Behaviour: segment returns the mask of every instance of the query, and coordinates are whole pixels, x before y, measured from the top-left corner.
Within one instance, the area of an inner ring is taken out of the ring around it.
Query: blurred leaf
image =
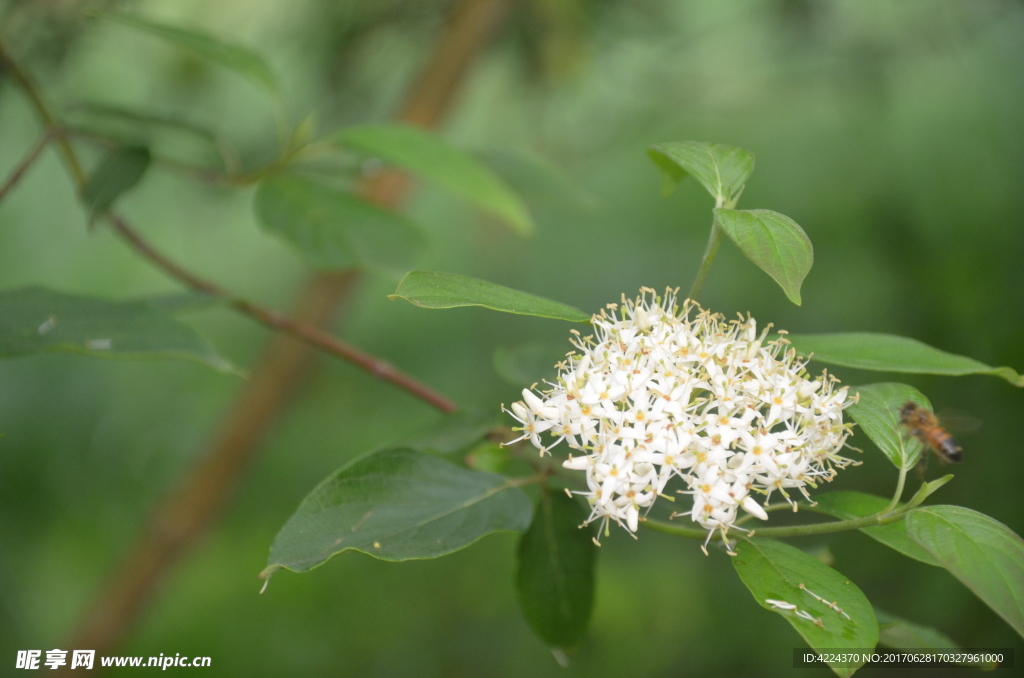
[[[84,113],[86,117],[95,119],[116,120],[132,123],[145,128],[160,127],[185,132],[206,142],[218,156],[226,171],[237,170],[239,163],[237,152],[228,143],[221,139],[210,129],[181,118],[109,104],[92,102],[81,102],[69,107],[71,113]]]
[[[734,204],[754,168],[754,155],[743,148],[708,142],[685,141],[662,143],[649,147],[647,154],[662,173],[662,194],[667,197],[673,192],[677,184],[688,175],[694,176],[716,200],[719,205]]]
[[[82,190],[82,198],[89,211],[91,220],[97,215],[107,211],[118,197],[132,188],[140,181],[148,168],[151,160],[148,148],[128,146],[120,148],[108,153],[88,178]]]
[[[910,400],[931,411],[931,405],[927,398],[916,389],[907,385],[896,383],[880,383],[856,387],[859,397],[859,402],[849,407],[848,411],[864,432],[879,448],[897,468],[908,469],[915,465],[920,458],[923,446],[917,439],[909,435],[900,420],[899,408]]]
[[[732,559],[734,567],[760,606],[784,616],[812,648],[874,648],[878,639],[878,625],[871,605],[859,589],[842,575],[801,550],[781,542],[764,539],[741,539],[737,545],[737,556]],[[856,669],[831,666],[838,676],[851,676]],[[839,610],[829,607],[830,603],[838,604]],[[798,613],[811,617],[807,619]]]
[[[544,492],[535,510],[532,524],[520,540],[518,554],[517,590],[522,611],[531,628],[543,642],[554,648],[571,649],[577,646],[585,633],[591,614],[594,595],[594,568],[596,553],[592,530],[580,526],[589,514],[579,502],[558,491]]]
[[[855,519],[879,513],[889,505],[889,500],[881,497],[850,491],[822,493],[814,497],[818,505],[813,509],[843,520]],[[939,565],[924,548],[911,539],[908,533],[905,519],[885,525],[861,528],[862,532],[879,542],[909,557],[931,565]],[[917,647],[912,645],[903,647]]]
[[[918,648],[924,650],[949,651],[960,650],[960,645],[938,630],[909,621],[875,608],[876,617],[879,623],[879,645],[895,649],[910,648]],[[991,670],[998,666],[994,663],[964,663],[965,666],[976,666],[984,670]]]
[[[498,311],[585,323],[589,321],[591,316],[573,307],[530,294],[485,281],[453,273],[418,271],[412,271],[403,278],[394,294],[389,295],[389,299],[402,298],[420,307],[440,309],[468,306],[480,306]]]
[[[447,454],[462,451],[483,439],[495,425],[497,417],[496,412],[478,412],[467,410],[460,410],[453,413],[444,415],[435,423],[423,430],[403,440],[400,445],[417,451]]]
[[[556,371],[554,365],[565,358],[567,352],[564,346],[548,343],[532,342],[511,348],[499,347],[494,352],[494,365],[496,373],[507,383],[520,387],[527,387],[554,375]]]
[[[508,448],[492,442],[485,442],[472,449],[466,456],[465,462],[471,469],[492,473],[499,473],[503,472],[511,458]]]
[[[914,509],[907,515],[908,531],[913,539],[927,550],[934,559],[964,584],[1024,638],[1024,540],[999,521],[973,510],[957,506],[941,505]]]
[[[485,164],[508,184],[514,190],[527,201],[536,205],[567,208],[580,212],[592,212],[600,205],[598,197],[584,189],[559,167],[537,154],[516,148],[486,150],[477,154]]]
[[[166,295],[145,299],[146,303],[156,308],[171,314],[175,314],[201,310],[214,306],[223,304],[224,300],[216,296],[201,292],[185,292],[185,293]]]
[[[103,358],[142,359],[176,358],[201,362],[222,371],[233,371],[232,366],[214,352],[210,345],[191,328],[175,319],[165,310],[145,300],[112,301],[69,295],[34,286],[0,292],[0,358],[41,352],[74,353]]]
[[[531,518],[531,506],[526,496],[506,477],[462,468],[436,456],[403,448],[375,452],[360,458],[336,471],[310,493],[274,539],[267,568],[259,575],[265,579],[282,567],[298,572],[308,571],[339,552],[357,550],[381,559],[395,561],[438,557],[458,550],[493,532],[527,529]]]
[[[396,165],[436,183],[505,221],[523,235],[531,235],[535,229],[532,217],[520,198],[497,176],[474,158],[450,146],[436,135],[408,125],[394,123],[351,127],[339,131],[333,138],[345,146],[379,158],[385,162]]]
[[[412,267],[425,242],[417,227],[404,217],[371,204],[351,194],[330,188],[298,176],[282,175],[263,181],[255,194],[254,207],[263,227],[283,238],[296,247],[311,266],[324,269],[340,269],[358,265],[381,268],[391,273],[401,275]]]
[[[813,263],[813,248],[811,242],[800,226],[790,218],[779,213],[764,209],[740,210],[718,208],[714,210],[716,222],[749,259],[773,278],[782,288],[788,298],[797,305],[801,304],[800,288]]]
[[[123,25],[144,31],[162,38],[201,57],[215,62],[252,80],[269,91],[274,92],[278,90],[277,80],[262,56],[246,47],[223,40],[201,31],[152,21],[136,16],[120,13],[108,13],[103,16]]]
[[[987,374],[1000,377],[1019,387],[1024,387],[1024,377],[1009,367],[992,367],[972,358],[945,352],[911,338],[878,333],[855,332],[828,334],[792,335],[786,336],[800,353],[806,355],[813,353],[813,359],[820,362],[867,370],[907,373],[917,373],[954,376],[977,374]]]

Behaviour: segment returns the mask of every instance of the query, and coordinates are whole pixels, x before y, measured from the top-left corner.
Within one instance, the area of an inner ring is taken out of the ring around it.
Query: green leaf
[[[813,509],[843,520],[848,520],[874,515],[887,508],[889,500],[881,497],[850,491],[822,493],[815,497],[817,504]],[[881,543],[909,557],[930,565],[939,565],[925,549],[910,538],[905,520],[900,520],[889,524],[864,528],[860,531]],[[917,647],[910,645],[903,647]]]
[[[457,274],[440,272],[412,271],[403,278],[394,294],[388,295],[390,299],[402,298],[420,307],[440,309],[468,306],[480,306],[498,311],[585,323],[589,321],[591,316],[571,306],[485,281]]]
[[[948,474],[931,482],[923,482],[919,489],[907,504],[911,508],[919,506],[932,494],[953,479],[953,474]]]
[[[960,645],[944,634],[936,629],[909,621],[875,608],[876,617],[879,623],[879,645],[896,649],[909,648],[942,651],[955,651],[960,649]],[[964,666],[977,666],[985,670],[991,670],[998,666],[994,663],[976,663],[960,662]]]
[[[310,493],[274,539],[267,568],[259,575],[265,579],[282,567],[298,572],[308,571],[341,551],[356,550],[384,560],[396,561],[439,557],[463,548],[492,532],[509,530],[522,531],[528,527],[531,516],[530,502],[513,482],[501,476],[462,468],[436,456],[404,448],[376,452],[358,459],[336,471]]]
[[[919,461],[923,446],[917,439],[909,435],[900,421],[899,407],[910,401],[930,410],[931,405],[927,398],[916,389],[907,385],[896,383],[880,383],[856,387],[860,400],[847,410],[865,433],[879,448],[898,469],[909,469]]]
[[[592,530],[580,526],[587,517],[587,512],[579,502],[558,491],[544,492],[534,514],[534,518],[528,530],[521,538],[518,551],[517,591],[521,608],[528,623],[539,638],[549,646],[565,650],[574,649],[583,637],[590,619],[594,595],[594,567],[597,549],[592,539]]]
[[[294,245],[311,266],[324,269],[341,269],[356,265],[380,268],[391,274],[402,275],[413,265],[425,242],[418,229],[407,219],[395,213],[382,209],[351,194],[330,188],[299,176],[281,175],[262,182],[255,195],[254,208],[263,227]]]
[[[42,352],[79,354],[102,358],[143,359],[175,358],[201,362],[222,371],[233,371],[232,365],[217,355],[206,341],[187,325],[178,321],[158,304],[146,300],[110,301],[65,294],[38,287],[27,287],[0,292],[0,357],[10,357]]]
[[[483,439],[494,428],[497,417],[496,412],[480,412],[468,410],[460,410],[453,413],[444,415],[436,422],[425,429],[402,440],[401,445],[417,451],[450,454],[464,450]]]
[[[761,606],[784,617],[812,648],[874,648],[878,640],[878,625],[871,605],[859,589],[842,575],[801,550],[781,542],[764,539],[741,539],[737,545],[737,556],[732,559],[734,567],[741,579]],[[856,668],[831,667],[839,676],[851,676]],[[798,616],[798,612],[806,613],[812,620]],[[829,607],[830,602],[836,604],[841,611]]]
[[[151,160],[150,154],[147,148],[130,146],[120,148],[108,153],[88,178],[82,190],[82,199],[89,211],[91,221],[96,215],[106,212],[118,197],[132,188],[140,181],[148,168]]]
[[[511,456],[508,448],[492,442],[484,442],[470,450],[465,457],[465,462],[471,469],[492,473],[503,473],[510,460]]]
[[[685,141],[661,143],[650,147],[647,152],[649,157],[662,173],[662,194],[666,197],[672,193],[678,183],[688,175],[694,176],[716,200],[719,205],[734,204],[754,168],[754,155],[742,148],[707,142]]]
[[[494,365],[497,375],[508,383],[520,387],[527,387],[548,378],[553,378],[556,372],[554,365],[565,358],[567,352],[564,346],[548,343],[533,342],[510,348],[499,347],[494,351]]]
[[[813,248],[810,240],[801,227],[788,217],[774,211],[761,209],[743,210],[715,208],[715,222],[752,262],[771,276],[780,286],[791,301],[797,305],[801,304],[800,286],[813,265]]]
[[[500,177],[519,195],[531,205],[565,209],[580,213],[593,213],[600,204],[600,200],[567,175],[562,169],[545,158],[521,148],[490,149],[476,154],[481,160]]]
[[[820,362],[854,368],[888,372],[928,374],[954,376],[985,374],[1001,377],[1018,387],[1024,387],[1024,377],[1010,367],[992,367],[972,358],[945,352],[911,338],[878,333],[855,332],[849,333],[795,335],[786,336],[799,353],[806,355],[813,353],[813,359]]]
[[[1024,638],[1024,540],[1001,522],[978,512],[959,506],[941,505],[914,509],[907,516],[908,532],[915,541],[927,550],[934,559],[964,584]]]
[[[217,63],[246,77],[271,92],[276,92],[278,88],[277,80],[261,55],[245,47],[223,40],[201,31],[148,20],[137,16],[119,13],[109,13],[102,15],[116,22],[157,36],[181,48],[188,50],[201,57]]]
[[[379,158],[383,161],[403,168],[439,185],[503,220],[524,235],[531,235],[536,228],[533,219],[524,203],[498,176],[471,156],[455,149],[432,133],[405,124],[378,124],[352,127],[340,131],[333,138],[344,146]]]

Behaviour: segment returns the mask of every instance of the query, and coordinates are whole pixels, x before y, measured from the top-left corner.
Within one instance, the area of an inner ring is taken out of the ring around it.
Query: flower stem
[[[708,241],[699,270],[688,294],[688,298],[692,300],[696,299],[701,290],[705,280],[714,261],[724,236],[724,232],[717,223],[717,219],[713,219],[712,226]],[[716,200],[716,208],[723,206],[723,200],[720,198]]]
[[[908,469],[904,467],[900,469],[896,491],[890,503],[883,512],[884,513],[890,512],[898,506],[904,490],[906,477]]]
[[[885,511],[861,518],[812,524],[770,528],[762,528],[752,532],[750,536],[781,538],[840,532],[888,524],[901,519],[911,509],[906,506],[894,511]],[[670,535],[703,540],[707,538],[708,532],[702,529],[687,528],[654,520],[648,520],[640,524],[650,529]]]

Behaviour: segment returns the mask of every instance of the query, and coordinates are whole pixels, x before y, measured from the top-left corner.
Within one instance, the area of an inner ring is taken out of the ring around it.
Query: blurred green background
[[[703,303],[730,316],[741,311],[794,332],[870,330],[908,335],[988,363],[1024,368],[1024,107],[1024,4],[1016,0],[634,0],[535,0],[517,3],[500,34],[475,64],[442,133],[457,146],[491,152],[525,148],[571,176],[571,192],[527,174],[518,181],[540,224],[538,236],[524,241],[449,195],[420,187],[407,208],[434,239],[421,267],[478,276],[593,310],[643,286],[689,286],[707,238],[711,200],[694,181],[665,201],[643,149],[662,140],[700,139],[744,146],[759,160],[739,206],[780,210],[801,224],[815,243],[815,261],[800,308],[726,243],[702,294]],[[436,418],[430,408],[346,365],[324,357],[309,387],[274,430],[223,520],[159,592],[123,653],[210,655],[217,676],[544,676],[818,675],[789,668],[797,633],[753,601],[721,552],[704,557],[695,543],[652,533],[614,533],[601,548],[593,628],[567,670],[534,638],[517,610],[512,583],[516,535],[497,534],[445,559],[390,564],[348,552],[309,574],[280,573],[261,597],[257,578],[274,535],[308,491],[339,464]],[[242,381],[193,364],[112,362],[51,355],[0,362],[0,663],[10,668],[16,649],[60,647],[104,575],[133,541],[152,506],[189,469]],[[196,26],[258,48],[281,76],[294,117],[315,110],[318,131],[387,118],[428,53],[447,4],[442,0],[156,0],[125,5],[149,17]],[[272,116],[255,87],[220,69],[124,26],[82,18],[97,2],[0,1],[0,35],[65,114],[83,100],[141,108],[215,128],[238,146],[249,165],[269,159],[275,142]],[[494,410],[517,395],[491,368],[495,347],[567,339],[567,324],[469,309],[429,311],[386,300],[395,280],[367,277],[339,331],[468,406]],[[254,224],[250,189],[214,188],[156,168],[121,204],[124,212],[173,258],[245,295],[286,309],[306,277],[297,255]],[[90,233],[56,154],[51,149],[0,207],[0,290],[36,283],[67,292],[121,298],[179,290],[103,228]],[[937,407],[968,411],[984,425],[962,439],[966,460],[934,501],[972,506],[1024,534],[1023,393],[998,379],[880,375],[836,369],[846,383],[901,380],[923,389]],[[829,545],[835,564],[882,609],[941,629],[964,646],[1023,648],[1012,630],[945,572],[901,557],[856,532],[798,542],[809,550]],[[229,359],[249,366],[269,335],[263,328],[215,308],[188,317]],[[5,176],[38,138],[39,126],[21,94],[0,83],[0,175]],[[891,493],[896,475],[879,451],[862,439],[865,465],[845,471],[831,488]],[[169,155],[204,161],[176,132],[148,139]],[[100,154],[82,144],[90,163]]]

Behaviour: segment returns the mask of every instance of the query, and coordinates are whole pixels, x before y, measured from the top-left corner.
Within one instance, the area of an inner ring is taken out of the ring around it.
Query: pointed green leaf
[[[332,138],[345,146],[379,158],[386,163],[394,164],[437,184],[503,220],[524,235],[530,235],[535,229],[533,218],[520,198],[492,171],[472,157],[450,146],[435,134],[405,124],[379,124],[351,127],[340,131]]]
[[[401,445],[417,451],[447,454],[459,452],[482,440],[494,427],[497,419],[495,412],[480,412],[468,410],[460,410],[453,413],[444,415],[437,421],[426,428],[402,440]]]
[[[223,371],[232,371],[232,366],[214,352],[210,345],[189,326],[177,320],[157,303],[144,300],[111,301],[65,294],[38,287],[28,287],[0,292],[0,357],[9,357],[41,352],[72,353],[104,358],[139,359],[175,358],[201,362]]]
[[[389,295],[389,299],[402,298],[420,307],[440,309],[468,306],[480,306],[498,311],[585,323],[589,321],[591,316],[573,307],[530,294],[485,281],[457,274],[440,272],[412,271],[403,278],[394,294]]]
[[[1024,387],[1024,377],[1010,367],[992,367],[972,358],[945,352],[911,338],[877,333],[855,332],[851,333],[792,335],[786,336],[800,353],[805,355],[813,353],[813,359],[820,362],[854,368],[887,372],[914,373],[954,376],[986,374],[1000,377],[1019,387]]]
[[[425,242],[417,227],[404,217],[371,204],[351,194],[324,186],[309,179],[288,175],[281,175],[262,182],[255,195],[254,208],[262,226],[296,247],[310,265],[325,269],[341,269],[356,265],[379,268],[399,276],[412,267]]]
[[[308,495],[274,540],[267,567],[260,576],[266,578],[282,567],[301,573],[312,569],[336,554],[348,550],[357,550],[384,560],[396,561],[439,557],[463,548],[493,531],[525,531],[531,519],[531,505],[524,493],[505,477],[459,467],[437,456],[403,448],[379,451],[357,459],[329,476]]]
[[[151,160],[149,150],[143,147],[123,147],[108,153],[88,178],[82,190],[82,199],[90,213],[90,218],[107,211],[119,196],[131,189],[140,181],[148,168]]]
[[[921,505],[927,498],[954,478],[953,474],[948,474],[933,481],[923,482],[921,486],[918,490],[907,503],[907,506],[914,508]]]
[[[663,143],[652,146],[648,149],[648,156],[662,173],[662,194],[666,196],[672,193],[678,183],[688,175],[694,176],[716,200],[719,205],[734,204],[754,168],[754,155],[742,148],[707,142],[685,141]]]
[[[934,559],[964,584],[1024,638],[1024,540],[1003,523],[973,510],[957,506],[941,505],[914,509],[907,516],[908,532],[915,541],[927,550]]]
[[[736,573],[761,606],[781,615],[814,649],[833,648],[874,647],[879,640],[879,626],[870,603],[853,583],[815,557],[789,545],[766,539],[742,540],[736,545],[736,556],[731,560]],[[833,666],[833,670],[840,676],[851,676],[856,669]],[[834,602],[838,607],[829,607]]]
[[[143,31],[159,37],[181,48],[188,50],[201,57],[217,63],[246,77],[272,92],[276,92],[278,88],[277,80],[262,56],[246,47],[223,40],[201,31],[153,21],[132,15],[120,13],[108,13],[105,17],[123,25]]]
[[[874,648],[878,640],[878,625],[871,605],[859,588],[842,575],[807,553],[781,542],[765,539],[741,539],[736,548],[737,556],[732,559],[735,569],[760,606],[783,616],[812,648]],[[831,666],[838,676],[851,676],[857,668]]]
[[[800,286],[813,265],[813,248],[811,242],[800,226],[796,222],[782,214],[765,209],[741,210],[718,208],[714,210],[716,223],[750,260],[767,273],[777,282],[791,301],[797,305],[801,304]]]
[[[814,510],[845,520],[860,518],[875,514],[887,508],[889,500],[881,497],[850,491],[822,493],[815,497],[817,504]],[[925,549],[911,539],[908,533],[905,519],[890,524],[863,528],[860,531],[881,543],[909,557],[931,565],[939,565]]]
[[[917,439],[909,435],[900,421],[899,407],[910,401],[930,410],[931,406],[927,398],[916,389],[907,385],[896,383],[879,383],[854,388],[859,395],[859,401],[847,410],[863,431],[879,448],[898,469],[909,469],[919,461],[923,446]]]
[[[534,512],[534,518],[528,530],[520,540],[518,552],[517,590],[522,611],[529,625],[541,640],[551,647],[566,650],[575,648],[583,637],[590,619],[594,595],[594,567],[597,549],[592,539],[593,531],[581,526],[588,513],[579,502],[558,491],[544,492]]]
[[[556,370],[554,365],[565,358],[567,353],[566,346],[550,343],[531,342],[511,348],[498,347],[494,352],[494,365],[497,375],[508,383],[521,388],[540,382],[547,378],[554,378]]]

